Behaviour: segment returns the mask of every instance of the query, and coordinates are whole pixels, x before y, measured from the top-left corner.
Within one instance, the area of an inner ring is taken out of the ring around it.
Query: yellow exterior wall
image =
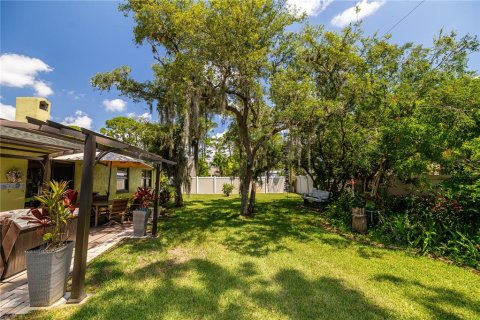
[[[24,208],[25,200],[25,178],[22,182],[22,189],[0,190],[0,212],[17,209]],[[110,188],[110,199],[119,198],[131,197],[141,183],[142,168],[129,168],[129,193],[117,193],[116,186],[116,168],[112,167],[112,172]],[[8,182],[5,175],[7,171],[14,167],[18,168],[22,172],[24,177],[27,175],[28,161],[21,159],[6,158],[0,157],[0,182],[4,183]],[[93,188],[94,192],[105,195],[107,193],[108,183],[109,167],[97,164],[94,169],[94,184]],[[74,189],[80,191],[82,170],[82,161],[75,161]],[[154,187],[154,172],[152,172],[152,187]]]
[[[22,186],[24,186],[20,189],[12,189],[8,190],[2,189],[0,191],[0,211],[5,211],[24,208],[25,200],[25,181],[27,173],[28,161],[26,160],[0,157],[0,183],[8,183],[5,173],[14,167],[19,169],[23,173]]]
[[[30,97],[16,97],[16,113],[15,120],[21,122],[27,122],[26,116],[32,117],[42,121],[46,121],[50,118],[51,104],[48,100],[44,98]],[[48,103],[48,109],[47,111],[40,109],[39,104],[42,101]]]
[[[122,192],[117,194],[116,185],[116,178],[117,168],[112,166],[111,182],[110,185],[110,199],[130,197],[134,194],[141,183],[142,169],[140,168],[129,168],[129,192]],[[108,188],[109,167],[103,165],[97,164],[94,169],[94,180],[93,191],[103,195],[106,195]],[[76,161],[75,166],[75,177],[74,186],[75,190],[80,190],[82,170],[82,161]],[[152,174],[152,188],[154,185],[154,171]]]

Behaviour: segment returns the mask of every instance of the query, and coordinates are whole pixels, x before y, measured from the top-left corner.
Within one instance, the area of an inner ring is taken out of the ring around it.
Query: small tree
[[[233,184],[223,184],[222,189],[222,190],[224,194],[224,195],[228,197],[233,191],[234,187]]]

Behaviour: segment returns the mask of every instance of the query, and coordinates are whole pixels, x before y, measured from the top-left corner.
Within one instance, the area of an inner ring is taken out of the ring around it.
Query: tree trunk
[[[253,175],[253,170],[249,168],[247,168],[241,184],[241,202],[240,215],[244,216],[248,216],[250,215],[249,208],[249,193]]]
[[[248,212],[250,216],[253,216],[255,208],[256,198],[256,183],[255,179],[253,179],[251,187],[249,203],[248,210]]]
[[[181,187],[181,183],[176,183],[175,186],[175,207],[183,207],[184,205],[182,192]]]

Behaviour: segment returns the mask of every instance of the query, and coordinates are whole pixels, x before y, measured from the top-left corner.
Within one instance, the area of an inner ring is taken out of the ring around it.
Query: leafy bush
[[[480,252],[479,215],[473,215],[460,204],[457,200],[450,197],[444,191],[440,190],[422,195],[414,195],[393,199],[388,205],[386,210],[380,214],[379,223],[373,234],[385,242],[412,247],[417,249],[424,254],[431,254],[449,257],[456,262],[478,268],[480,267]]]
[[[155,200],[156,199],[153,190],[147,187],[138,187],[136,192],[135,193],[132,198],[137,201],[141,209],[142,208],[147,208],[151,206]]]
[[[328,206],[326,211],[327,217],[333,220],[333,222],[338,222],[335,224],[345,227],[349,230],[351,228],[353,199],[350,193],[344,192],[333,202]]]
[[[413,195],[388,198],[384,205],[383,209],[378,211],[377,224],[374,228],[370,230],[370,235],[377,240],[393,245],[413,248],[424,254],[447,257],[460,264],[480,269],[480,216],[476,202],[476,192],[467,192],[474,189],[471,183],[463,187],[457,183],[456,188],[460,191],[456,192],[453,188],[439,188],[420,195]],[[345,192],[340,195],[336,200],[327,207],[326,214],[332,224],[345,229],[351,229],[351,210],[356,201],[350,194]]]
[[[234,187],[233,184],[223,184],[222,189],[223,194],[228,197],[233,191]]]

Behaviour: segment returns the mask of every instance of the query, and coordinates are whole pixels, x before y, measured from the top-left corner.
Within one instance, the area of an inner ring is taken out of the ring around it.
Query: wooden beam
[[[0,154],[0,157],[8,158],[19,159],[27,160],[38,161],[42,161],[45,159],[41,157],[36,157],[21,155],[16,155],[4,154]]]
[[[43,172],[43,182],[41,188],[40,193],[40,195],[44,188],[49,188],[49,185],[48,185],[51,179],[52,165],[50,156],[46,156],[44,159],[42,164],[43,164],[44,171]]]
[[[154,236],[155,237],[157,233],[158,215],[159,196],[160,176],[162,165],[161,163],[155,165],[155,184],[154,197],[155,195],[154,202],[154,208],[152,226],[152,236]]]
[[[0,150],[4,150],[3,149],[7,150],[18,151],[31,153],[35,153],[43,155],[48,153],[49,152],[41,151],[37,151],[29,149],[21,148],[12,147],[6,146],[0,146]]]
[[[70,303],[77,303],[81,301],[86,297],[85,292],[85,276],[87,264],[88,240],[89,236],[90,218],[92,203],[93,181],[94,165],[96,154],[96,136],[92,134],[87,134],[84,149],[80,195],[79,214],[77,228],[75,248],[74,264],[72,282],[72,289]]]

